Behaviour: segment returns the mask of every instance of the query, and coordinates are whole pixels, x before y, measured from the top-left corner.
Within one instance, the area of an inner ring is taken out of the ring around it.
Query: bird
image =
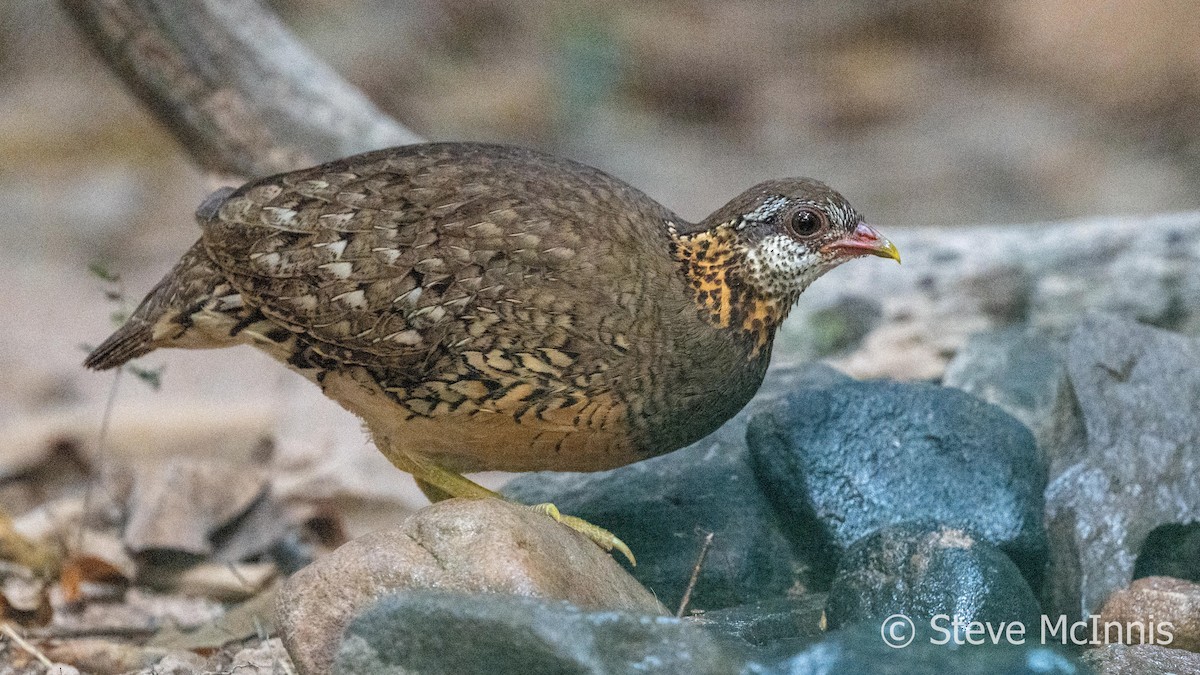
[[[868,255],[901,260],[896,248],[835,191],[815,179],[773,179],[750,188],[698,223],[689,222],[620,179],[578,162],[515,146],[443,141],[378,150],[221,189],[204,200],[195,213],[203,234],[121,327],[85,358],[89,369],[110,370],[159,348],[197,349],[252,344],[321,387],[327,396],[361,418],[375,445],[398,468],[411,474],[432,502],[453,497],[504,498],[461,475],[473,471],[599,471],[668,453],[701,439],[737,413],[753,396],[765,376],[775,333],[806,287],[846,260]],[[544,504],[533,507],[637,564],[628,546],[607,530]]]

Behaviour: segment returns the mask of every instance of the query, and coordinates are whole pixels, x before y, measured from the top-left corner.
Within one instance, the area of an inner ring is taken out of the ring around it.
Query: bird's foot
[[[494,498],[509,501],[504,496],[481,486],[462,475],[427,462],[416,462],[409,458],[401,463],[389,454],[390,459],[400,468],[413,474],[420,488],[433,503],[450,498]],[[541,503],[531,508],[584,535],[606,551],[618,550],[636,567],[636,559],[626,544],[610,532],[578,517],[563,515],[553,503]]]
[[[624,542],[607,530],[575,516],[563,515],[553,503],[542,503],[529,507],[536,511],[548,516],[558,522],[586,536],[606,551],[611,551],[615,549],[623,554],[633,566],[636,566],[636,560],[632,552]]]

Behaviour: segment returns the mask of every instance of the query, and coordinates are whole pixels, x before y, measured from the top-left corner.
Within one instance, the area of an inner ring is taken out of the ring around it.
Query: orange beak
[[[835,251],[843,255],[854,257],[865,255],[872,255],[892,259],[899,263],[901,260],[899,252],[892,242],[883,236],[874,228],[864,223],[860,223],[854,232],[848,236],[830,243],[821,248],[823,252]]]

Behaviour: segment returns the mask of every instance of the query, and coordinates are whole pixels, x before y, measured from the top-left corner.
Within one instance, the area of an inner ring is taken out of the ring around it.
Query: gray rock
[[[802,560],[797,558],[770,505],[759,488],[748,461],[744,438],[745,426],[752,412],[797,387],[847,381],[846,377],[824,366],[773,369],[757,396],[745,410],[705,440],[674,453],[610,471],[587,474],[565,473],[538,473],[519,476],[503,489],[504,494],[524,503],[554,502],[563,513],[578,516],[612,531],[629,545],[639,562],[630,572],[672,609],[677,606],[691,576],[705,533],[715,533],[690,602],[690,608],[710,610],[776,597],[806,579]]]
[[[977,307],[979,311],[997,324],[1004,325],[1028,321],[1036,280],[1031,273],[1019,264],[1003,264],[998,266],[991,266],[969,275],[963,280],[962,289],[971,306]]]
[[[955,389],[927,385],[880,382],[855,382],[793,391],[787,399],[754,417],[746,435],[756,475],[809,560],[819,561],[827,584],[842,553],[855,541],[884,526],[916,519],[965,529],[1009,554],[1036,588],[1044,562],[1046,543],[1042,527],[1042,491],[1045,481],[1034,439],[1022,424],[998,408]]]
[[[1054,649],[1039,645],[1035,637],[1022,645],[990,644],[956,649],[952,645],[934,644],[924,640],[915,640],[904,648],[894,648],[884,643],[878,626],[857,626],[848,629],[832,632],[827,639],[793,655],[752,664],[742,672],[750,674],[827,675],[911,675],[915,673],[953,673],[957,675],[1078,675],[1084,671],[1075,659]]]
[[[1152,645],[1136,645],[1112,644],[1086,651],[1082,658],[1085,664],[1093,668],[1097,675],[1200,675],[1200,654],[1179,649],[1175,649]]]
[[[395,530],[377,532],[355,539],[292,576],[281,588],[276,604],[279,631],[300,673],[327,673],[339,640],[350,621],[377,599],[403,589],[434,589],[479,594],[497,593],[567,600],[584,608],[626,610],[649,615],[665,615],[666,609],[619,566],[610,555],[578,533],[533,510],[498,500],[444,500],[415,514]]]
[[[846,553],[829,592],[826,608],[829,628],[838,628],[857,623],[868,623],[877,627],[888,617],[898,614],[911,618],[919,628],[928,629],[932,618],[938,615],[960,618],[964,622],[1019,622],[1028,627],[1037,626],[1041,611],[1033,592],[1014,564],[995,547],[960,529],[920,523],[906,523],[883,528],[857,541]]]
[[[793,348],[798,359],[807,356],[814,336],[809,316],[837,304],[848,288],[861,296],[880,300],[884,310],[882,319],[839,365],[856,378],[940,379],[946,364],[973,334],[1015,321],[1054,331],[1070,331],[1086,313],[1100,309],[1200,336],[1200,213],[1149,216],[1100,218],[1064,223],[995,227],[901,229],[888,233],[905,256],[900,270],[884,265],[847,265],[836,271],[837,282],[812,285],[780,331],[775,354],[780,357]]]
[[[810,593],[795,597],[782,597],[724,609],[705,612],[688,618],[692,622],[708,630],[754,647],[778,647],[782,642],[791,645],[814,643],[824,637],[823,620],[826,594]]]
[[[1012,327],[974,335],[947,366],[943,385],[960,389],[1001,408],[1026,425],[1033,433],[1043,451],[1053,432],[1053,412],[1066,387],[1065,342],[1024,327]]]
[[[1094,613],[1110,593],[1130,584],[1137,558],[1151,532],[1162,525],[1200,522],[1200,342],[1126,320],[1097,316],[1084,320],[1069,339],[1067,366],[1071,394],[1056,411],[1062,433],[1046,496],[1046,520],[1051,542],[1048,599],[1052,611],[1078,617]]]
[[[515,674],[525,675],[571,673],[673,673],[722,674],[738,672],[738,658],[730,654],[707,631],[675,618],[615,612],[587,612],[567,603],[500,595],[482,596],[429,591],[413,591],[386,596],[369,607],[350,624],[336,656],[332,671],[344,675],[381,675],[419,673],[426,675]]]

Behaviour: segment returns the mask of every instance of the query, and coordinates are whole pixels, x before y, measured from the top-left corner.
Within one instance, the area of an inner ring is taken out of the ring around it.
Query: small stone
[[[1081,656],[1084,663],[1094,669],[1096,675],[1200,675],[1200,655],[1189,651],[1153,645],[1140,645],[1128,646],[1120,643],[1089,650]]]
[[[431,588],[477,594],[498,593],[567,600],[584,609],[623,610],[652,615],[666,615],[666,609],[603,550],[578,533],[529,508],[497,500],[450,499],[417,512],[395,530],[376,532],[352,541],[293,575],[281,588],[276,606],[281,636],[301,673],[328,673],[338,643],[348,623],[375,600],[394,591]]]
[[[1062,430],[1046,496],[1046,522],[1050,537],[1050,563],[1047,592],[1051,613],[1079,617],[1095,613],[1110,594],[1130,584],[1138,556],[1156,528],[1200,522],[1200,416],[1196,415],[1200,392],[1200,341],[1118,318],[1095,316],[1081,322],[1067,344],[1067,367],[1070,389],[1055,412],[1057,427]]]
[[[1108,598],[1100,612],[1103,632],[1108,642],[1122,642],[1128,644],[1152,644],[1200,653],[1200,584],[1166,577],[1148,577],[1133,581],[1129,588],[1117,591]],[[1151,632],[1151,624],[1158,626],[1165,622],[1170,623],[1171,640],[1165,642],[1161,631],[1156,628]],[[1108,622],[1115,622],[1121,625],[1110,637]]]
[[[152,666],[136,671],[135,675],[200,675],[205,672],[204,660],[194,655],[184,653],[184,655],[168,655]]]
[[[995,545],[1011,557],[1036,587],[1040,579],[1046,547],[1042,524],[1042,491],[1045,480],[1034,439],[1025,427],[1003,411],[958,390],[931,385],[882,382],[850,382],[817,389],[796,389],[783,401],[753,417],[746,435],[755,472],[796,543],[812,561],[818,561],[827,585],[843,552],[854,542],[880,528],[903,521],[929,521],[970,531],[973,537]]]
[[[1138,554],[1133,577],[1163,576],[1172,577],[1200,583],[1200,522],[1183,525],[1171,524],[1163,525],[1151,531]]]
[[[1053,430],[1054,409],[1067,386],[1065,363],[1065,344],[1026,328],[1013,327],[972,336],[948,365],[943,380],[943,385],[960,389],[1004,410],[1027,426],[1033,433],[1044,452]]]
[[[752,413],[800,386],[824,386],[850,379],[825,365],[772,368],[754,400],[744,410],[704,440],[670,454],[606,472],[588,473],[536,473],[519,476],[505,486],[501,492],[523,503],[554,502],[564,514],[575,515],[610,530],[629,545],[639,562],[630,572],[670,608],[676,609],[692,574],[705,534],[714,533],[688,608],[711,610],[777,597],[807,580],[803,561],[797,558],[770,505],[760,489],[749,465],[745,443],[745,427]]]
[[[935,616],[942,615],[968,622],[1018,622],[1031,629],[1039,623],[1040,607],[1032,591],[1016,566],[995,547],[963,530],[943,525],[904,523],[883,528],[855,543],[846,553],[832,584],[826,606],[826,613],[831,630],[860,622],[876,625],[888,617],[898,614],[909,617],[923,633]]]
[[[517,675],[532,673],[693,673],[701,675],[739,672],[736,656],[726,653],[717,641],[707,632],[680,619],[614,611],[584,611],[569,603],[499,595],[480,596],[432,591],[410,591],[386,596],[370,606],[348,626],[332,670],[345,675],[399,675],[403,673]]]
[[[19,612],[34,612],[42,608],[46,602],[47,582],[27,568],[4,561],[0,561],[0,593],[7,608]]]
[[[842,296],[830,305],[814,311],[808,315],[807,348],[815,359],[855,349],[880,321],[882,317],[882,309],[878,301],[858,296]]]

